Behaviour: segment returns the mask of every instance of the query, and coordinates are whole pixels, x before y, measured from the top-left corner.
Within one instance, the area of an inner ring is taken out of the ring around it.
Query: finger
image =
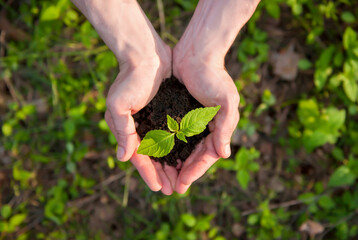
[[[180,194],[182,194],[186,193],[189,188],[190,188],[191,184],[187,184],[181,183],[180,184],[176,184],[175,191]]]
[[[200,151],[195,153],[187,159],[178,177],[175,189],[178,193],[185,193],[192,183],[201,177],[219,158],[216,152],[215,148],[213,144],[213,136],[211,133],[205,140],[204,146],[199,147]]]
[[[183,164],[182,160],[178,159],[177,158],[177,163],[176,170],[179,171],[181,170]]]
[[[171,184],[173,190],[175,188],[175,184],[178,176],[178,172],[176,168],[171,166],[168,166],[166,163],[164,166],[164,171],[169,180]]]
[[[199,153],[204,151],[203,149],[205,146],[205,139],[202,139],[195,147],[195,148],[188,158],[182,164],[181,168],[184,169],[188,167],[198,156]]]
[[[239,113],[238,109],[239,103],[239,99],[238,95],[232,94],[228,96],[228,97],[222,105],[222,106],[215,118],[215,128],[213,132],[214,137],[213,138],[214,144],[216,151],[221,158],[227,158],[231,155],[230,144],[232,134],[237,126],[239,119]]]
[[[171,195],[173,193],[173,189],[172,187],[169,179],[165,173],[163,169],[161,164],[157,162],[153,161],[152,161],[155,168],[162,182],[162,188],[161,190],[163,194],[167,195]]]
[[[135,125],[134,120],[129,112],[125,114],[120,114],[112,109],[112,111],[106,111],[105,118],[107,124],[112,126],[111,130],[115,136],[118,144],[117,155],[118,160],[123,161],[128,161],[133,154],[137,147],[137,137]]]
[[[188,164],[188,166],[185,166],[180,173],[178,180],[182,183],[187,185],[190,184],[195,181],[203,175],[219,158],[219,157],[216,152],[213,143],[213,136],[211,133],[205,140],[204,146],[196,156],[194,161]],[[184,165],[186,164],[185,162]]]
[[[178,177],[177,183],[176,184],[175,189],[179,194],[185,193],[192,183],[204,175],[207,170],[219,159],[214,149],[211,153],[206,152],[205,154],[201,155],[191,164],[185,169],[184,170],[183,168]]]
[[[186,184],[182,181],[180,181],[182,173],[183,172],[188,170],[193,162],[197,159],[199,153],[200,153],[204,146],[204,140],[203,140],[199,143],[198,143],[194,150],[190,155],[185,161],[185,162],[181,164],[181,171],[180,169],[179,175],[175,184],[175,191],[181,194],[185,193],[189,188],[191,184]]]
[[[209,131],[212,132],[215,130],[215,121],[211,121],[210,123],[209,121],[208,128],[209,126]]]
[[[131,158],[131,161],[138,171],[140,175],[145,182],[152,191],[157,191],[161,190],[163,185],[160,177],[151,159],[147,156],[138,154],[135,152]]]

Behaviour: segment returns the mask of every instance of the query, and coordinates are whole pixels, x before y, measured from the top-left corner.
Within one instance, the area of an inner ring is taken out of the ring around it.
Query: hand
[[[194,151],[184,163],[180,172],[174,189],[179,193],[184,193],[194,181],[201,177],[208,169],[213,164],[221,157],[226,158],[230,156],[230,142],[231,136],[236,127],[239,120],[239,114],[238,110],[239,100],[239,95],[233,81],[225,69],[223,64],[194,57],[190,57],[183,54],[179,46],[174,49],[174,65],[173,70],[176,77],[182,81],[192,96],[205,106],[214,106],[221,105],[221,108],[209,126],[211,133],[204,139],[202,143],[199,143]],[[183,59],[176,58],[175,56],[185,56]]]
[[[163,169],[160,163],[152,161],[148,156],[137,154],[136,152],[140,142],[139,136],[137,135],[134,121],[132,115],[139,111],[149,103],[156,94],[163,79],[170,77],[171,73],[170,54],[170,50],[168,46],[166,59],[160,58],[145,60],[135,66],[134,65],[128,66],[126,64],[121,66],[121,71],[112,85],[109,91],[107,99],[107,110],[105,114],[105,119],[111,130],[117,139],[118,145],[117,158],[122,161],[126,161],[130,159],[133,164],[137,169],[143,179],[147,184],[151,190],[155,191],[162,190],[163,193],[169,195],[173,192],[173,187],[177,177],[177,172],[175,168],[167,166]]]
[[[189,24],[179,42],[173,51],[173,73],[178,79],[182,81],[192,96],[205,106],[211,106],[222,105],[213,122],[208,125],[211,132],[197,147],[184,163],[176,182],[175,189],[178,193],[185,193],[191,184],[205,173],[211,165],[215,163],[220,157],[226,158],[230,156],[230,138],[239,120],[238,106],[239,104],[239,96],[235,85],[226,70],[224,64],[224,59],[227,52],[242,27],[252,15],[260,0],[224,0],[218,1],[204,0],[200,0]]]
[[[166,167],[162,168],[161,164],[154,162],[147,156],[137,154],[136,151],[140,141],[139,137],[136,132],[135,124],[132,115],[139,111],[149,103],[157,92],[162,81],[171,75],[171,50],[160,38],[138,4],[136,0],[72,0],[92,24],[106,44],[113,52],[116,56],[119,63],[120,72],[111,87],[108,94],[107,101],[107,110],[105,114],[106,121],[116,138],[118,145],[117,158],[122,161],[126,161],[131,159],[131,161],[151,190],[156,191],[161,190],[165,194],[171,194],[177,177],[177,172],[175,168],[171,167]]]

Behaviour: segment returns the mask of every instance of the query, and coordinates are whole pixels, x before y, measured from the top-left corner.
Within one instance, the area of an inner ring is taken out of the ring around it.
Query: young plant
[[[166,156],[173,149],[175,142],[175,136],[180,140],[187,143],[186,137],[190,137],[202,133],[205,129],[207,125],[214,117],[222,106],[219,105],[215,107],[198,108],[191,111],[186,114],[183,118],[180,123],[180,128],[177,121],[176,121],[167,114],[167,122],[168,128],[170,132],[162,130],[152,130],[147,133],[143,139],[137,151],[137,153],[150,156],[157,157],[157,158]]]

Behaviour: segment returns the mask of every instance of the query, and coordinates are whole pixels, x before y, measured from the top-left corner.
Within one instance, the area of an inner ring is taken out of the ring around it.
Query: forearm
[[[153,58],[167,54],[166,53],[164,44],[143,12],[136,0],[71,0],[86,17],[91,23],[108,47],[113,51],[120,63],[127,62],[137,63],[144,59]]]
[[[177,47],[180,51],[181,54],[188,54],[192,56],[201,56],[209,60],[213,59],[223,61],[226,53],[232,44],[240,30],[253,14],[260,0],[200,0],[193,16]],[[184,56],[176,56],[180,58]]]

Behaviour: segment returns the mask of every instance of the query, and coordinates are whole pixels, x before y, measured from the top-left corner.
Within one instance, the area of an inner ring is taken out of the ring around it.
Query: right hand
[[[160,163],[152,161],[148,156],[135,153],[140,143],[140,139],[136,132],[135,122],[132,116],[147,105],[156,94],[163,79],[170,77],[171,73],[171,49],[165,45],[165,54],[155,56],[147,59],[142,59],[133,63],[122,63],[120,67],[120,72],[110,88],[107,98],[107,110],[105,114],[105,119],[116,139],[118,144],[117,158],[121,161],[126,161],[130,159],[143,179],[151,190],[156,191],[162,190],[164,194],[168,195],[172,194],[177,176],[177,171],[174,167],[165,166],[163,169]]]
[[[156,191],[162,190],[163,194],[171,194],[178,174],[175,168],[166,166],[162,168],[161,164],[152,161],[148,156],[137,154],[136,152],[140,142],[132,115],[146,106],[152,99],[157,92],[163,79],[171,76],[171,49],[161,40],[143,11],[135,0],[72,0],[74,4],[78,7],[91,23],[106,44],[116,56],[119,63],[120,72],[111,87],[108,94],[107,101],[107,110],[105,114],[105,119],[111,130],[115,136],[118,143],[118,147],[117,158],[122,161],[126,161],[131,159],[131,161],[151,190]]]

